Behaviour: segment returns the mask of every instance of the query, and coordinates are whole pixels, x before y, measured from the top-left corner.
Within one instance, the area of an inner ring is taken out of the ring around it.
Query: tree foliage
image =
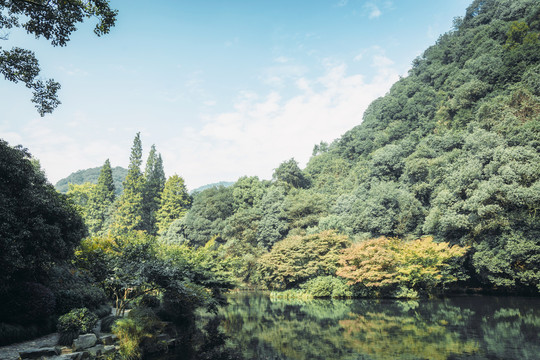
[[[348,236],[340,235],[332,231],[325,231],[315,234],[300,236],[301,235],[290,236],[274,245],[271,251],[261,256],[259,260],[259,264],[261,280],[265,285],[272,289],[287,289],[318,276],[331,275],[336,272],[338,259],[341,251],[349,245]]]
[[[104,233],[106,230],[106,221],[109,216],[111,216],[112,206],[116,198],[115,193],[115,189],[112,172],[109,159],[107,159],[102,168],[96,185],[91,192],[88,200],[85,221],[91,235]]]
[[[51,42],[52,46],[65,46],[70,39],[71,34],[76,30],[77,24],[83,22],[85,18],[94,18],[98,20],[94,29],[94,33],[99,36],[107,34],[114,25],[116,20],[117,11],[111,8],[107,0],[87,0],[83,1],[73,0],[63,1],[57,0],[41,1],[13,0],[11,1],[0,1],[0,30],[9,29],[19,27],[38,38],[42,37]],[[34,95],[32,99],[41,116],[52,112],[60,103],[57,96],[57,92],[60,88],[60,84],[51,79],[44,81],[38,78],[40,70],[39,63],[32,51],[16,47],[9,50],[3,50],[0,46],[0,74],[4,75],[5,79],[14,83],[23,82],[27,87],[32,89]]]
[[[118,206],[115,215],[115,219],[113,231],[120,234],[127,231],[144,229],[144,213],[143,192],[145,184],[143,175],[141,171],[142,159],[142,144],[140,138],[140,133],[137,133],[134,139],[130,157],[130,163],[128,169],[128,173],[124,182],[124,191],[119,200]]]
[[[460,272],[459,261],[464,256],[467,249],[456,245],[450,247],[448,243],[435,243],[432,237],[426,237],[411,241],[403,241],[396,238],[389,238],[381,237],[356,244],[344,250],[339,260],[340,267],[337,271],[337,275],[346,278],[352,283],[360,284],[368,289],[387,294],[395,292],[398,287],[431,293],[437,288],[443,289],[449,284],[461,279],[465,276]]]
[[[0,265],[2,269],[0,277],[0,291],[4,290],[16,281],[38,280],[40,276],[47,274],[53,264],[69,260],[73,254],[73,250],[86,233],[86,228],[81,217],[65,196],[58,194],[51,184],[47,181],[43,173],[32,159],[30,153],[22,147],[10,147],[7,142],[0,140],[0,216]]]
[[[180,219],[186,214],[191,205],[191,198],[188,193],[183,178],[175,174],[169,178],[165,184],[161,198],[161,201],[159,209],[156,215],[158,233],[162,234],[165,233],[173,221]]]

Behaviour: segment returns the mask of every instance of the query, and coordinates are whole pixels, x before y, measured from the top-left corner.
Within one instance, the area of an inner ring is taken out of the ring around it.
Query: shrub
[[[60,337],[59,344],[64,345],[70,345],[74,338],[75,338],[81,333],[87,333],[92,331],[98,320],[97,316],[86,308],[80,308],[78,309],[74,309],[68,313],[61,316],[58,320],[57,328],[60,333]]]
[[[313,279],[301,285],[302,289],[316,298],[319,297],[331,297],[335,298],[346,297],[352,297],[353,294],[350,287],[345,280],[332,276],[322,276]]]
[[[7,322],[24,325],[41,323],[48,319],[54,313],[56,301],[54,295],[50,289],[43,285],[38,283],[25,282],[18,285],[14,288],[10,289],[0,300],[2,304],[2,316]]]
[[[301,236],[290,236],[283,240],[275,244],[271,251],[261,256],[258,263],[258,266],[262,282],[271,289],[281,290],[291,288],[314,277],[334,274],[338,266],[338,261],[341,251],[349,245],[348,236],[340,235],[333,231],[324,231],[320,233]]]
[[[438,289],[443,289],[449,284],[465,277],[460,268],[460,264],[457,260],[462,259],[468,248],[456,246],[450,247],[448,243],[435,243],[432,237],[426,237],[412,241],[403,241],[399,239],[381,237],[356,244],[345,250],[340,258],[341,268],[337,270],[337,275],[349,280],[350,285],[355,283],[374,291],[379,295],[405,297],[417,297],[419,293],[424,292],[430,293]]]
[[[111,314],[111,306],[108,304],[103,304],[98,308],[92,311],[99,319],[101,319]]]
[[[109,315],[109,316],[104,317],[101,322],[101,332],[105,332],[110,333],[112,330],[113,325],[117,322],[116,321],[120,319],[121,317],[113,315]]]
[[[92,285],[83,286],[69,289],[64,289],[56,291],[57,297],[56,313],[65,313],[73,309],[85,307],[91,309],[95,309],[106,301],[106,296],[102,289]]]
[[[159,317],[164,320],[173,322],[176,325],[187,328],[193,325],[194,319],[194,313],[197,308],[205,306],[206,307],[210,307],[212,300],[207,290],[201,286],[190,283],[185,283],[183,291],[166,291],[163,295],[162,304],[158,311]]]
[[[144,294],[136,303],[136,305],[141,307],[156,308],[160,306],[160,299],[157,297],[153,295],[148,294]]]
[[[120,348],[119,352],[122,359],[141,359],[145,352],[153,352],[166,349],[166,344],[159,342],[156,337],[163,329],[164,325],[151,309],[142,307],[137,307],[130,311],[127,318],[120,318],[112,327],[113,334],[117,334]]]
[[[78,270],[66,265],[62,266],[55,266],[51,271],[50,279],[48,285],[56,296],[56,314],[64,314],[75,308],[81,308],[85,307],[92,310],[97,308],[107,300],[104,291],[100,288],[96,286],[93,280],[87,272]]]
[[[118,336],[119,349],[119,353],[122,358],[130,360],[133,359],[142,359],[142,352],[139,346],[145,334],[142,324],[137,323],[134,319],[126,318],[121,318],[113,325],[112,330],[114,334]]]
[[[28,326],[18,325],[12,324],[0,323],[0,346],[7,345],[14,343],[23,341],[41,336],[54,331],[54,321],[46,321],[39,325],[34,324]]]

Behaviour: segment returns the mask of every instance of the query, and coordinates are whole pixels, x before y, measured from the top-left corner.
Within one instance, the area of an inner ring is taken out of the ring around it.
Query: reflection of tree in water
[[[370,300],[314,300],[310,301],[290,300],[271,301],[268,297],[260,294],[244,294],[229,298],[229,306],[221,312],[225,316],[224,329],[240,347],[246,350],[245,357],[252,359],[334,359],[338,360],[377,359],[414,359],[501,358],[529,359],[536,358],[540,352],[540,309],[537,298],[524,303],[524,298],[513,302],[508,298],[483,297],[420,301]]]
[[[450,330],[446,321],[434,322],[430,319],[424,319],[414,316],[392,316],[382,313],[367,313],[363,315],[357,315],[352,319],[338,322],[345,330],[343,335],[346,341],[347,346],[362,354],[368,354],[377,359],[389,359],[402,358],[443,360],[452,355],[471,354],[478,351],[478,346],[474,341],[461,339],[459,333]]]
[[[345,301],[317,300],[309,301],[271,301],[267,296],[255,296],[251,295],[247,297],[241,296],[229,297],[229,307],[223,313],[225,320],[223,324],[225,331],[246,350],[246,358],[264,359],[347,359],[346,355],[352,352],[344,346],[338,321],[350,313],[350,308]]]
[[[486,346],[486,351],[489,355],[494,354],[502,358],[529,359],[538,359],[540,355],[540,309],[502,308],[494,312],[492,316],[484,316],[482,319],[482,329]]]

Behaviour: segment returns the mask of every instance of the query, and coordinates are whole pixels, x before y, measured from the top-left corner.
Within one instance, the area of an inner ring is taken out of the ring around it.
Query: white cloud
[[[307,73],[308,69],[302,65],[296,65],[288,63],[280,62],[276,61],[280,65],[271,66],[265,69],[262,74],[260,80],[265,84],[274,87],[283,87],[288,80],[294,80],[299,78],[303,76]]]
[[[8,141],[11,147],[21,143],[28,148],[33,157],[38,159],[46,173],[49,180],[53,184],[77,170],[100,166],[109,157],[113,166],[126,166],[130,145],[121,143],[117,133],[106,136],[96,136],[85,122],[86,115],[77,113],[73,115],[82,136],[73,135],[73,127],[58,127],[53,115],[45,119],[37,118],[30,121],[16,132],[2,132],[2,137]]]
[[[381,10],[373,3],[369,2],[364,5],[364,7],[368,10],[369,14],[368,15],[369,19],[374,19],[380,17],[382,14]]]
[[[273,170],[283,161],[293,157],[304,166],[310,157],[313,146],[322,140],[330,142],[361,122],[363,113],[371,101],[387,92],[390,87],[399,77],[398,71],[392,68],[392,62],[386,57],[373,58],[376,74],[371,82],[366,82],[363,74],[348,74],[346,64],[339,64],[331,67],[321,76],[315,79],[300,78],[295,83],[297,91],[296,95],[285,98],[278,92],[273,91],[265,96],[250,92],[240,94],[233,111],[206,116],[203,129],[188,128],[184,129],[181,137],[161,145],[167,169],[175,169],[184,177],[189,187],[193,188],[214,181],[229,180],[233,181],[244,175],[255,175],[265,179],[270,178]]]
[[[394,61],[383,55],[377,55],[373,56],[373,66],[380,68],[387,68],[394,64]]]
[[[275,57],[274,62],[283,64],[284,63],[290,62],[288,61],[290,60],[286,57],[284,56],[280,56],[276,58]]]
[[[61,111],[44,120],[37,117],[26,125],[15,128],[13,124],[0,130],[2,137],[8,140],[12,146],[21,142],[38,158],[53,183],[77,170],[99,166],[109,157],[113,166],[127,167],[134,134],[140,130],[145,156],[150,144],[155,143],[163,158],[167,175],[178,174],[184,177],[190,189],[209,183],[225,180],[233,181],[244,175],[255,175],[268,180],[274,170],[281,162],[294,157],[304,167],[310,156],[313,146],[321,141],[331,142],[356,125],[360,124],[363,113],[371,101],[387,92],[390,87],[399,77],[399,73],[392,61],[386,57],[380,48],[369,48],[363,53],[364,59],[373,61],[364,73],[351,73],[345,64],[329,59],[323,61],[324,72],[316,77],[308,77],[307,67],[286,78],[285,87],[265,92],[244,91],[239,93],[229,111],[222,111],[208,103],[204,113],[188,126],[186,122],[182,122],[185,115],[180,107],[177,116],[148,123],[134,119],[123,125],[112,117],[105,122],[96,121],[84,112],[67,114],[60,118]],[[196,91],[200,84],[195,81],[191,83]],[[66,126],[69,118],[75,126]]]

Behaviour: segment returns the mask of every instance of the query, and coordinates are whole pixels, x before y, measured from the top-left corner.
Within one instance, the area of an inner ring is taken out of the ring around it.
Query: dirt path
[[[51,347],[56,345],[58,340],[59,334],[57,333],[53,333],[48,335],[35,339],[6,346],[0,347],[0,360],[15,360],[19,358],[19,352],[25,350],[36,348],[47,347]]]

